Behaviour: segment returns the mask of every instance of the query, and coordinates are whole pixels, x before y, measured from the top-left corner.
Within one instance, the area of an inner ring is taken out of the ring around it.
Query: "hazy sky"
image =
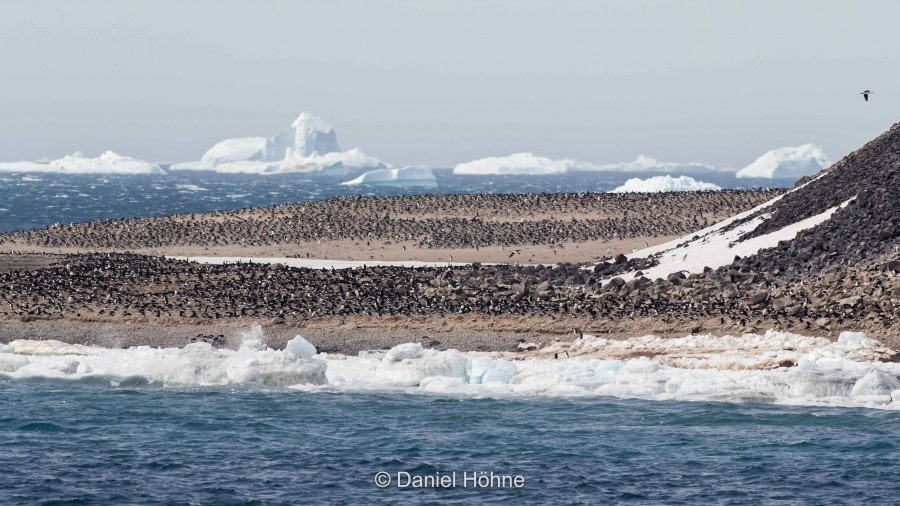
[[[837,159],[900,120],[900,29],[900,2],[702,1],[371,1],[5,1],[0,6],[0,161],[57,157],[77,149],[92,156],[105,149],[160,162],[195,160],[213,143],[226,137],[270,135],[289,125],[301,110],[313,111],[335,125],[342,148],[357,147],[390,163],[445,166],[479,157],[525,151],[602,163],[630,160],[641,152],[665,160],[704,162],[738,168],[770,148],[816,142]],[[866,87],[876,92],[867,104],[858,93]]]

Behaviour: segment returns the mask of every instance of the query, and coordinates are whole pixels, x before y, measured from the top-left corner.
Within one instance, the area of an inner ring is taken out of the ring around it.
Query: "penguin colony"
[[[396,242],[422,248],[474,248],[490,246],[551,245],[587,241],[684,235],[751,208],[780,194],[784,190],[724,190],[713,192],[694,192],[643,194],[572,193],[560,194],[476,195],[442,195],[383,197],[342,197],[319,202],[290,204],[261,209],[245,209],[163,217],[95,221],[16,232],[0,235],[0,246],[9,251],[25,245],[50,249],[69,248],[84,251],[122,251],[186,247],[263,246],[297,245],[296,256],[303,254],[303,243],[345,240]]]

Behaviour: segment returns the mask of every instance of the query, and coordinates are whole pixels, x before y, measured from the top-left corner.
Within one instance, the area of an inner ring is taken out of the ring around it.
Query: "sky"
[[[900,114],[900,29],[900,2],[890,1],[514,1],[166,1],[6,1],[0,7],[0,161],[52,159],[79,150],[91,157],[106,149],[161,163],[196,160],[214,143],[228,137],[269,136],[288,126],[301,110],[313,111],[335,126],[342,149],[357,147],[392,164],[444,167],[481,157],[527,151],[553,158],[572,158],[601,164],[628,161],[643,153],[662,160],[703,162],[738,169],[769,149],[814,142],[836,159],[889,128]],[[867,88],[876,92],[866,104],[858,93]]]

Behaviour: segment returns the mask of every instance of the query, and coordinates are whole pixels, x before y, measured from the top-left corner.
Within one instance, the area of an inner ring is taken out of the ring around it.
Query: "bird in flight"
[[[868,101],[869,97],[869,95],[875,93],[869,90],[866,90],[862,92],[861,93],[866,101]]]

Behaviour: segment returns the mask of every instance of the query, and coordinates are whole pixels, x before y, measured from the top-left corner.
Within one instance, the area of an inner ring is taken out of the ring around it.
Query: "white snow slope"
[[[730,264],[736,255],[743,257],[753,255],[763,249],[774,247],[781,241],[792,240],[799,232],[816,226],[830,219],[833,214],[853,201],[855,197],[844,202],[817,215],[798,221],[773,232],[746,240],[738,241],[741,236],[752,231],[761,223],[771,216],[764,212],[755,218],[729,230],[723,230],[733,223],[768,208],[787,194],[785,193],[750,210],[744,212],[692,234],[658,245],[636,251],[626,257],[633,258],[645,258],[653,256],[660,260],[656,266],[642,269],[643,275],[651,280],[665,277],[676,272],[701,273],[705,267],[716,268]],[[633,278],[637,271],[633,271],[616,276],[627,280]],[[826,177],[831,173],[825,173],[818,177]],[[803,186],[790,191],[798,191]],[[603,281],[608,282],[612,277]]]
[[[629,179],[622,185],[610,191],[610,193],[648,193],[671,192],[704,191],[720,190],[722,188],[714,184],[698,181],[688,176],[673,177],[669,175],[655,176],[647,179],[633,178]]]
[[[353,186],[358,185],[383,185],[402,186],[435,187],[437,186],[436,178],[430,168],[416,167],[408,166],[403,168],[381,169],[367,172],[352,180],[341,183],[343,185]]]
[[[158,165],[144,161],[120,155],[112,151],[107,151],[94,158],[85,157],[79,152],[46,163],[36,162],[0,162],[0,172],[33,172],[79,174],[166,174]]]
[[[356,149],[341,152],[334,128],[323,119],[304,110],[290,127],[269,138],[254,137],[224,140],[218,143],[205,153],[200,162],[189,162],[173,165],[171,170],[212,170],[225,173],[278,174],[291,173],[325,173],[344,174],[350,171],[387,168],[387,164]]]
[[[806,144],[798,147],[788,147],[772,150],[764,154],[747,166],[737,172],[736,177],[741,178],[799,178],[817,173],[830,165],[831,161],[823,151],[821,147],[813,144]]]

